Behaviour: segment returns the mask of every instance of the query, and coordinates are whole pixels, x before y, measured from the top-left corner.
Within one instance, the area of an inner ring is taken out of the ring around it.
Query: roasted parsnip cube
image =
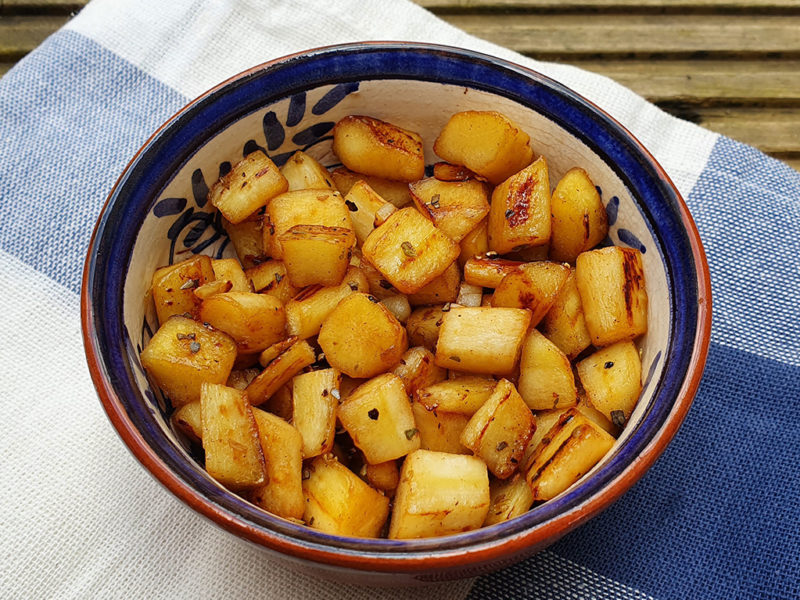
[[[318,334],[323,322],[340,301],[354,292],[366,292],[368,287],[366,279],[362,271],[356,267],[349,267],[340,285],[328,287],[314,286],[307,288],[286,303],[285,307],[288,333],[302,339],[307,339]]]
[[[415,293],[408,296],[408,300],[411,305],[415,306],[447,303],[456,301],[459,291],[459,286],[461,279],[460,271],[458,267],[458,263],[454,261],[443,273],[424,286]]]
[[[541,441],[532,458],[532,464],[527,473],[526,478],[534,497],[534,501],[552,499],[576,482],[596,464],[614,445],[614,438],[588,420],[573,408],[562,414],[558,421]]]
[[[641,380],[642,370],[639,352],[633,342],[620,342],[599,350],[577,364],[577,372],[587,398],[592,405],[616,425],[620,427],[624,425],[637,403],[642,387]]]
[[[466,307],[479,307],[483,305],[483,288],[464,282],[462,282],[459,287],[458,294],[456,298],[456,303],[461,306]]]
[[[402,380],[394,374],[386,373],[370,380],[353,391],[338,408],[338,416],[339,420],[352,439],[354,444],[362,451],[368,463],[375,464],[399,458],[420,447],[420,440],[407,394]]]
[[[582,253],[576,260],[576,281],[583,307],[587,329],[595,346],[606,346],[619,341],[631,340],[647,331],[647,308],[648,302],[641,253],[635,249],[615,247],[609,247]]]
[[[218,279],[202,285],[194,289],[195,296],[202,301],[218,293],[225,293],[229,291],[233,288],[233,283],[229,280],[222,280]]]
[[[385,178],[375,177],[352,171],[344,167],[340,167],[332,170],[331,175],[339,192],[345,197],[358,181],[364,181],[382,198],[396,207],[399,208],[406,206],[412,202],[411,195],[406,181],[393,181]]]
[[[447,535],[472,530],[481,526],[489,509],[490,497],[488,476],[485,463],[476,457],[421,450],[417,450],[407,457],[402,467],[400,482],[396,491],[388,538],[405,539]]]
[[[286,179],[288,183],[288,191],[308,189],[323,189],[336,190],[335,185],[328,171],[315,159],[302,151],[298,151],[290,157],[280,170],[282,174]]]
[[[228,387],[240,390],[244,390],[256,376],[260,373],[260,369],[256,368],[247,368],[245,369],[238,369],[232,370],[225,384]]]
[[[328,454],[314,459],[307,467],[309,475],[302,484],[306,501],[303,519],[310,527],[335,535],[362,537],[378,537],[389,515],[389,499],[371,487],[346,467],[339,463],[333,455]]]
[[[240,353],[247,354],[259,352],[285,337],[285,316],[283,307],[279,300],[268,295],[245,292],[229,292],[222,294],[216,294],[203,301],[200,311],[201,320],[230,335],[236,342]]]
[[[461,248],[414,208],[409,207],[399,210],[391,215],[387,221],[378,227],[369,235],[362,248],[363,256],[396,288],[403,293],[412,294],[443,273],[456,260]]]
[[[411,315],[411,306],[406,295],[400,294],[396,294],[394,295],[386,296],[379,301],[402,323],[405,323]]]
[[[538,450],[540,444],[545,437],[548,437],[549,432],[558,422],[561,416],[571,409],[557,409],[551,410],[535,411],[536,428],[525,449],[522,460],[520,463],[519,470],[524,476],[532,464],[534,456]]]
[[[205,466],[208,473],[223,485],[233,490],[249,489],[264,483],[266,478],[265,463],[259,439],[258,429],[245,393],[222,385],[203,382],[201,386],[200,400],[202,425],[202,440],[205,453]]]
[[[228,378],[237,355],[236,344],[231,337],[220,331],[206,327],[201,323],[185,317],[173,316],[158,329],[141,353],[141,363],[156,384],[170,399],[174,408],[200,399],[200,387],[203,382],[223,384]]]
[[[292,381],[281,386],[266,402],[261,404],[260,408],[283,419],[288,422],[292,419],[293,413]]]
[[[418,390],[414,395],[415,401],[432,411],[440,411],[446,413],[452,413],[470,417],[482,406],[483,406],[492,394],[497,382],[493,379],[488,379],[476,376],[460,376],[456,378],[432,384]]]
[[[518,391],[529,408],[537,410],[564,408],[574,406],[578,400],[571,363],[563,352],[536,329],[531,329],[523,345],[520,361],[520,373],[518,385]]]
[[[579,412],[596,425],[608,433],[616,438],[620,433],[624,424],[620,425],[616,425],[605,415],[590,403],[584,394],[579,397],[576,407]]]
[[[271,256],[279,259],[283,258],[283,252],[280,236],[296,225],[317,225],[327,227],[336,227],[352,230],[352,226],[347,208],[341,195],[337,192],[319,189],[286,192],[272,199],[269,204],[266,215],[267,219],[263,228],[265,248],[269,248]]]
[[[464,265],[464,280],[469,284],[482,287],[497,288],[505,276],[513,272],[518,272],[521,266],[526,264],[522,262],[496,258],[489,258],[479,255],[468,258]]]
[[[523,474],[518,473],[506,480],[496,480],[490,483],[490,508],[483,525],[487,526],[506,521],[526,513],[533,503],[533,495]]]
[[[447,375],[445,370],[435,365],[434,360],[434,355],[424,347],[417,346],[408,349],[402,356],[399,362],[392,371],[396,375],[403,381],[407,394],[411,395],[418,389],[423,388],[446,379]]]
[[[345,196],[345,202],[349,210],[354,232],[359,244],[362,245],[368,236],[374,229],[376,225],[375,220],[376,213],[386,206],[391,206],[390,212],[394,212],[395,207],[382,198],[366,181],[360,180],[353,185]]]
[[[451,163],[465,166],[476,173],[486,178],[493,184],[498,184],[531,163],[533,156],[529,136],[505,116],[495,111],[465,111],[453,115],[440,133],[434,144],[434,151],[438,156]]]
[[[209,192],[209,200],[231,224],[239,224],[247,219],[271,200],[288,189],[288,183],[275,164],[260,150],[246,156],[212,186]]]
[[[279,260],[268,260],[245,270],[246,274],[253,284],[254,291],[272,296],[278,299],[282,304],[286,304],[290,300],[299,293],[300,289],[292,285],[287,276],[287,272],[284,263]]]
[[[302,438],[294,427],[279,417],[254,407],[252,411],[257,425],[261,447],[265,458],[267,479],[265,484],[254,489],[251,494],[251,500],[259,506],[272,513],[285,518],[302,519],[305,507],[302,485]]]
[[[232,285],[229,291],[242,292],[252,292],[253,288],[250,280],[246,275],[239,261],[231,258],[232,259],[216,259],[212,260],[212,266],[216,280],[230,281]]]
[[[261,216],[257,214],[252,217],[238,224],[231,223],[222,217],[222,224],[229,237],[243,268],[248,269],[264,261],[267,257],[263,247],[262,220]]]
[[[298,341],[271,362],[250,384],[246,389],[250,401],[253,406],[257,406],[265,402],[285,384],[303,369],[316,361],[316,355],[312,347],[305,341]]]
[[[279,341],[264,349],[259,355],[258,360],[259,364],[263,367],[267,366],[291,346],[297,342],[299,338],[296,336],[290,336],[287,338]]]
[[[415,400],[411,406],[417,428],[419,432],[421,449],[454,454],[469,454],[469,450],[461,444],[460,437],[470,417],[461,414],[444,412],[437,409],[430,409]]]
[[[372,487],[390,494],[393,493],[399,483],[400,474],[396,461],[393,460],[373,465],[367,464],[364,467],[364,476],[366,480]]]
[[[196,443],[201,443],[202,439],[202,422],[200,402],[196,400],[180,407],[172,414],[172,421],[176,429],[180,430],[192,441]]]
[[[604,239],[608,232],[607,216],[598,191],[586,172],[579,168],[572,168],[564,175],[557,185],[551,197],[551,237],[549,254],[552,260],[573,263],[579,254],[592,248]]]
[[[461,435],[461,443],[485,461],[490,471],[500,479],[508,478],[516,471],[521,460],[526,446],[536,427],[533,415],[512,383],[504,378],[498,382],[486,403],[478,409],[467,424]]]
[[[303,458],[309,458],[330,452],[333,446],[336,421],[336,411],[339,404],[337,397],[340,384],[340,373],[335,369],[330,368],[301,374],[294,377],[292,381],[293,411],[292,423],[299,432],[303,441],[302,448]]]
[[[362,378],[372,377],[393,367],[399,360],[408,347],[407,335],[404,327],[385,306],[377,303],[377,299],[359,292],[354,292],[340,301],[323,322],[318,338],[318,342],[331,366],[335,367],[351,377]]]
[[[470,258],[486,253],[489,249],[488,242],[488,218],[484,218],[481,222],[460,241],[460,253],[458,261],[462,269]]]
[[[567,265],[543,261],[529,263],[520,266],[519,270],[508,274],[497,287],[493,295],[492,305],[519,308],[525,308],[531,311],[531,326],[536,326],[553,306],[561,288],[567,280],[571,272]]]
[[[491,208],[488,219],[488,240],[490,249],[502,254],[529,246],[541,246],[548,243],[551,235],[550,192],[547,163],[543,157],[539,157],[536,161],[521,171],[511,176],[495,188],[492,195]]]
[[[441,181],[432,177],[409,184],[413,200],[419,211],[428,218],[442,231],[457,242],[461,240],[478,225],[489,212],[489,206],[486,184],[476,180],[453,182]]]
[[[340,284],[349,265],[349,252],[355,242],[355,237],[351,229],[339,227],[327,227],[316,225],[296,225],[277,237],[282,248],[283,258],[291,284],[297,287],[305,287],[311,285],[333,286]]]
[[[363,273],[368,283],[368,293],[379,299],[382,299],[400,294],[398,290],[394,288],[374,266],[360,255],[356,263]]]
[[[416,181],[424,176],[424,160],[422,139],[418,134],[389,123],[370,117],[358,115],[350,115],[338,121],[333,130],[333,151],[347,168],[368,175],[402,181]]]
[[[164,324],[172,315],[181,315],[188,313],[195,317],[198,313],[201,301],[194,294],[195,289],[215,279],[211,259],[207,256],[199,255],[175,264],[157,269],[153,275],[152,286],[152,293],[159,324]]]
[[[475,179],[486,181],[486,178],[480,176],[476,173],[461,165],[455,165],[444,162],[436,162],[433,167],[433,174],[435,178],[441,181],[447,181],[451,182],[464,181]]]
[[[549,311],[540,322],[542,333],[564,352],[568,358],[573,359],[591,344],[591,339],[587,329],[581,299],[578,291],[574,269],[562,287]]]
[[[444,314],[442,310],[442,306],[429,307],[419,308],[413,311],[407,320],[406,327],[410,344],[416,346],[423,346],[429,350],[435,351],[437,341]]]
[[[449,311],[444,313],[436,348],[436,364],[442,367],[470,373],[488,373],[500,375],[507,375],[513,372],[518,362],[522,343],[531,319],[530,311],[514,308],[476,307],[452,307]]]

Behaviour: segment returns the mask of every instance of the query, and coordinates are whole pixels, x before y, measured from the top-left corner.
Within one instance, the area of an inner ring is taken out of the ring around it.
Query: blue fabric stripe
[[[71,31],[59,31],[0,79],[0,162],[0,247],[74,291],[79,289],[83,260],[94,223],[106,196],[129,159],[159,125],[186,103],[187,99],[86,37]]]
[[[714,300],[714,325],[713,340],[800,366],[800,321],[797,307],[800,279],[800,174],[785,164],[770,158],[753,148],[726,138],[719,139],[699,180],[687,201],[696,222],[709,259]]]

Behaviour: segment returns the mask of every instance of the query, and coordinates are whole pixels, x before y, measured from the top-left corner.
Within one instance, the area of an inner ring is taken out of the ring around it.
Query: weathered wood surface
[[[414,0],[447,21],[472,34],[541,60],[558,60],[609,76],[674,114],[754,146],[800,169],[800,0]],[[0,76],[86,4],[86,0],[0,0]]]

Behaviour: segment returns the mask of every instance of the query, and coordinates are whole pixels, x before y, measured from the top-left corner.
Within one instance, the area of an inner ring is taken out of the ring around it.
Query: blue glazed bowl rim
[[[107,414],[128,447],[153,475],[182,500],[226,529],[265,546],[301,558],[363,568],[386,570],[486,561],[550,543],[608,505],[636,481],[664,449],[684,418],[698,385],[707,352],[710,323],[710,289],[707,264],[696,229],[678,191],[651,155],[627,130],[596,106],[556,81],[513,63],[469,50],[430,44],[392,42],[347,44],[311,50],[266,63],[235,76],[196,99],[167,121],[144,145],[123,172],[109,196],[95,228],[86,261],[82,297],[84,339],[90,370]],[[167,183],[203,142],[243,116],[293,94],[329,84],[378,79],[414,79],[463,86],[502,95],[547,116],[589,146],[611,166],[635,198],[658,243],[665,262],[670,293],[670,339],[663,373],[649,408],[624,445],[597,473],[559,498],[546,503],[509,522],[449,537],[417,540],[356,539],[329,535],[272,516],[208,481],[201,469],[164,436],[146,399],[134,383],[122,313],[124,282],[138,229]]]

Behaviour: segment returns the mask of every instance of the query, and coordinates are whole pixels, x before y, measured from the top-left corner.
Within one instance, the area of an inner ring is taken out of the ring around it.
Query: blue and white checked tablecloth
[[[96,0],[0,80],[0,565],[0,598],[405,598],[480,599],[491,598],[800,598],[800,174],[751,148],[668,116],[617,84],[568,66],[535,62],[457,31],[409,2],[329,1]],[[83,258],[94,221],[110,187],[130,157],[156,127],[194,96],[249,66],[304,48],[364,39],[429,41],[468,47],[529,65],[576,89],[618,118],[651,149],[681,190],[697,222],[710,261],[715,303],[715,320],[706,375],[683,428],[655,467],[613,507],[541,554],[503,572],[422,592],[338,586],[274,568],[259,552],[186,509],[147,475],[120,443],[97,402],[83,359],[78,310],[78,292]]]

